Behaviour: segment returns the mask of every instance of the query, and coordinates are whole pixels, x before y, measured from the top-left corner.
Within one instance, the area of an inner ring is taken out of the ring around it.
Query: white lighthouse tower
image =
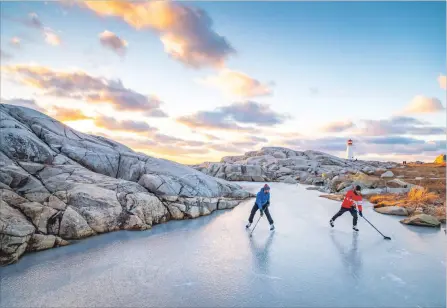
[[[353,143],[352,139],[350,139],[347,141],[346,158],[347,159],[353,160],[354,158]]]

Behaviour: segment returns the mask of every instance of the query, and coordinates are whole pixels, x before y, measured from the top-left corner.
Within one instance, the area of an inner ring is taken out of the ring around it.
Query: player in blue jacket
[[[270,188],[266,183],[262,189],[258,192],[256,197],[256,201],[251,211],[251,213],[248,220],[249,222],[246,226],[246,228],[249,228],[253,222],[253,219],[255,214],[258,209],[260,210],[261,217],[262,217],[264,213],[265,211],[265,213],[270,225],[270,230],[274,230],[275,229],[273,220],[269,212],[268,206],[270,205]]]

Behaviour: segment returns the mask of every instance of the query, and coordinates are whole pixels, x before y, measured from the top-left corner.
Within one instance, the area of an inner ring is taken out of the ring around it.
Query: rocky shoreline
[[[116,230],[145,230],[156,224],[175,219],[187,219],[209,214],[216,210],[232,208],[252,195],[236,184],[211,177],[186,166],[163,159],[159,159],[135,152],[123,145],[106,138],[80,133],[41,113],[31,109],[2,104],[0,110],[0,265],[15,263],[26,252],[46,249],[66,245],[69,241]]]
[[[397,163],[389,162],[350,160],[344,159],[325,153],[317,151],[296,151],[281,147],[265,147],[260,150],[246,153],[240,156],[230,156],[222,158],[221,162],[215,163],[209,162],[192,166],[194,168],[208,175],[230,181],[282,182],[292,184],[298,183],[317,186],[321,192],[330,193],[345,192],[353,185],[358,185],[367,190],[376,189],[369,193],[375,193],[387,187],[383,181],[373,175],[386,173],[388,169],[398,167]],[[404,191],[410,188],[403,185],[396,184],[397,191]]]
[[[215,177],[232,181],[282,182],[292,184],[302,184],[311,185],[307,190],[316,190],[322,192],[322,197],[339,202],[343,200],[343,194],[356,185],[361,185],[363,194],[366,198],[379,195],[393,195],[405,197],[412,189],[423,190],[421,186],[407,182],[393,173],[390,169],[403,168],[407,167],[391,162],[367,161],[342,159],[322,152],[314,151],[296,151],[281,147],[265,147],[258,151],[247,152],[243,155],[224,157],[219,163],[212,163],[208,162],[192,167],[204,173]],[[402,223],[422,226],[439,227],[441,222],[445,222],[445,217],[429,215],[433,211],[426,210],[429,214],[409,208],[402,207],[397,203],[382,208],[375,205],[376,212],[389,215],[411,216],[401,221]],[[438,206],[439,200],[436,200],[434,206],[425,206],[426,209]]]

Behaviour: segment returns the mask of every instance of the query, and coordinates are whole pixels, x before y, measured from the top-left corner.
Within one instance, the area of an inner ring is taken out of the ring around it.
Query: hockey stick
[[[262,217],[261,215],[253,228],[250,233],[249,237],[252,237],[252,234],[258,223]]]
[[[362,216],[370,225],[384,237],[384,239],[389,240],[391,240],[391,238],[382,234],[371,222],[364,217]]]

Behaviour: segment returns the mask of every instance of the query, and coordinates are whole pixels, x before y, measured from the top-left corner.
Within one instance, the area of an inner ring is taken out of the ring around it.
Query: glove
[[[362,211],[359,211],[360,218],[361,217],[363,217]]]
[[[260,216],[263,217],[264,213],[262,209],[260,211]]]

